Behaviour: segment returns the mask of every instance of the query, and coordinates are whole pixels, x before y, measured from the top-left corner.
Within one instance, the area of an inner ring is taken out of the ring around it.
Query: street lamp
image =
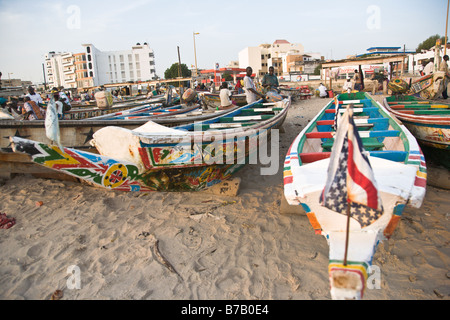
[[[197,33],[193,32],[193,36],[194,48],[195,64],[195,75],[196,77],[198,73],[197,62],[196,52],[195,37],[197,35],[199,35],[199,33]]]

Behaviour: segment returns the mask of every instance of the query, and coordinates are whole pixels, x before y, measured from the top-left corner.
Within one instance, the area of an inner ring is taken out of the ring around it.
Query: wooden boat
[[[387,110],[404,124],[415,137],[423,149],[425,154],[436,163],[444,166],[450,169],[450,104],[444,104],[441,100],[437,101],[420,99],[414,96],[400,95],[396,96],[391,96],[384,99],[383,103]]]
[[[9,137],[14,151],[29,154],[34,162],[51,169],[74,176],[91,184],[113,190],[128,191],[194,191],[203,189],[229,178],[234,173],[244,166],[259,150],[272,130],[282,125],[290,106],[290,99],[286,99],[270,106],[262,105],[262,101],[244,106],[220,116],[204,121],[172,128],[160,125],[150,121],[138,128],[130,130],[114,126],[109,126],[97,131],[93,136],[92,145],[96,147],[99,154],[68,148],[61,149],[56,146],[17,137]]]
[[[420,143],[434,148],[450,150],[450,105],[442,103],[442,101],[423,100],[415,97],[402,95],[403,96],[392,96],[384,98],[384,105],[388,111],[401,121],[416,138]]]
[[[221,106],[220,96],[219,93],[202,92],[198,92],[200,99],[206,106],[210,108],[215,109]],[[233,94],[231,99],[235,102],[237,106],[245,106],[247,103],[246,96],[243,92],[242,94]]]
[[[162,123],[168,126],[173,126],[185,124],[200,118],[199,115],[191,113],[202,108],[200,104],[196,104],[188,107],[183,105],[164,107],[163,104],[148,104],[123,111],[114,113],[115,116],[107,115],[78,120],[59,120],[59,124],[61,143],[65,146],[80,149],[91,149],[89,142],[96,131],[106,126],[113,125],[129,129],[134,129],[144,124],[150,120]],[[10,146],[9,136],[14,136],[25,137],[30,139],[47,143],[52,143],[46,136],[46,132],[43,120],[25,121],[13,120],[0,120],[0,148],[4,152],[9,152]],[[214,117],[214,113],[210,113],[210,117]],[[146,116],[132,116],[145,114]],[[128,120],[123,119],[128,117]]]
[[[371,269],[371,264],[378,243],[382,240],[389,239],[400,219],[405,205],[420,207],[425,194],[426,182],[426,168],[425,159],[416,140],[406,127],[395,120],[383,106],[376,102],[365,92],[350,94],[341,94],[325,106],[294,140],[285,158],[284,173],[284,195],[289,205],[301,205],[306,212],[315,233],[325,236],[329,245],[329,266],[330,292],[333,299],[362,299]],[[349,208],[347,200],[372,186],[370,199],[377,195],[378,205],[382,204],[381,209],[372,209],[362,203],[360,209],[367,209],[366,213],[361,210],[345,214],[328,208],[329,203],[342,204],[343,208]],[[336,132],[333,128],[336,124],[335,117],[339,115],[338,129],[345,130],[345,124],[350,129],[350,121],[344,122],[349,112],[354,113],[351,129],[356,127],[361,138],[356,145],[352,139],[351,150],[366,149],[363,153],[359,152],[358,162],[354,161],[356,153],[344,152],[345,140],[342,131]],[[339,179],[333,180],[333,173],[342,172],[344,185]],[[353,105],[352,111],[345,110],[348,105]],[[345,159],[340,163],[339,155]],[[367,212],[372,212],[373,216],[368,216]],[[330,191],[336,192],[334,196]]]

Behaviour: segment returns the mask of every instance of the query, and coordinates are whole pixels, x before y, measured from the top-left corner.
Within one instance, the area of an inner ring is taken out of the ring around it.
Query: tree
[[[317,65],[314,71],[314,75],[320,75],[321,70],[322,68],[322,64],[318,64],[320,65]]]
[[[416,50],[417,53],[419,53],[423,50],[428,50],[435,46],[437,40],[440,39],[441,39],[441,44],[444,44],[445,42],[445,37],[441,37],[441,36],[437,34],[432,36],[431,36],[427,39],[421,43],[419,45]]]
[[[175,79],[179,77],[179,72],[178,68],[179,64],[178,63],[174,63],[174,64],[164,72],[164,75],[165,79]],[[187,66],[186,64],[181,64],[181,77],[191,77],[191,72]]]

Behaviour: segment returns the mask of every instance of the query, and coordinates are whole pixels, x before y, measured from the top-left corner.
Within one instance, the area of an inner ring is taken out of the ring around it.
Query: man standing
[[[274,67],[272,66],[270,67],[269,68],[269,73],[264,75],[263,79],[262,80],[262,85],[264,89],[265,92],[267,92],[271,90],[271,89],[275,89],[278,92],[279,83],[276,75],[274,75]]]
[[[264,95],[256,91],[256,88],[251,77],[253,71],[251,67],[247,67],[246,70],[246,75],[244,78],[244,88],[246,95],[247,104],[249,104],[257,101],[258,100],[258,96],[264,99]]]
[[[442,93],[443,100],[448,98],[447,89],[449,81],[450,76],[449,73],[447,61],[449,60],[449,56],[448,55],[444,55],[443,60],[440,65],[439,67],[439,71],[441,71],[445,72],[444,85],[444,89]]]

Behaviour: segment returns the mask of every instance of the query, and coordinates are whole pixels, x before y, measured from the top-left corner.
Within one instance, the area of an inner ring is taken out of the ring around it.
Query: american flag
[[[353,119],[353,109],[350,105],[344,114],[340,119],[338,129],[336,133],[335,140],[330,158],[327,181],[324,189],[320,197],[320,204],[332,210],[342,214],[347,215],[347,208],[349,205],[350,211],[350,216],[358,221],[362,227],[366,227],[378,219],[383,213],[383,208],[372,169],[365,152]]]

